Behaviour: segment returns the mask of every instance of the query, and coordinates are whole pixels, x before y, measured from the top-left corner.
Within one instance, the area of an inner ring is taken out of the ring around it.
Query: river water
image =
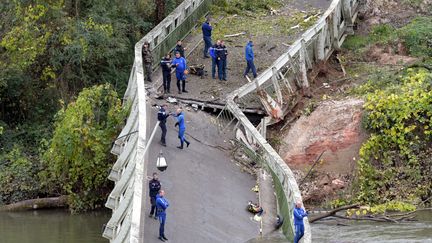
[[[110,211],[98,211],[84,214],[72,215],[64,210],[42,210],[38,211],[17,212],[9,213],[4,212],[0,213],[0,243],[107,243],[108,241],[101,236],[103,224],[108,222],[110,215]],[[361,222],[345,221],[324,221],[320,223],[312,224],[313,243],[367,243],[371,242],[388,243],[432,243],[432,211],[422,211],[417,216],[418,221],[414,222],[396,224],[390,223]],[[338,222],[349,226],[336,225]]]
[[[432,211],[420,211],[417,216],[418,221],[402,223],[384,223],[365,221],[357,222],[342,220],[335,221],[335,220],[319,222],[312,224],[312,228],[313,242],[324,243],[367,243],[371,242],[388,243],[432,243]],[[338,222],[348,226],[337,225]]]
[[[102,237],[102,226],[108,222],[110,215],[110,211],[106,210],[74,215],[65,210],[39,210],[37,211],[13,212],[0,212],[0,242],[3,243],[106,243],[109,241]]]

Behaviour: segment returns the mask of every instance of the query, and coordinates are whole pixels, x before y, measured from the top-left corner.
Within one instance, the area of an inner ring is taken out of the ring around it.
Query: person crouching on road
[[[175,126],[179,126],[178,138],[180,139],[180,146],[179,146],[176,148],[182,149],[185,141],[188,148],[190,144],[190,142],[186,140],[185,135],[185,129],[186,131],[184,116],[182,108],[178,108],[176,112],[177,122],[175,125]]]
[[[172,66],[176,68],[176,75],[177,81],[178,93],[181,94],[182,92],[187,93],[188,91],[187,92],[185,88],[186,82],[186,76],[185,72],[187,68],[187,64],[185,58],[181,57],[180,53],[176,51],[175,58],[172,62]],[[180,87],[180,83],[182,83],[182,87]]]
[[[165,139],[167,131],[166,125],[166,121],[169,116],[169,113],[166,112],[167,106],[166,104],[163,104],[159,110],[158,113],[159,126],[160,126],[162,133],[160,142],[162,146],[166,146],[166,139]]]
[[[216,67],[220,68],[219,67],[219,61],[217,55],[217,50],[219,49],[220,45],[220,40],[217,40],[215,44],[211,47],[210,46],[209,53],[210,54],[212,61],[212,78],[215,79],[216,77]],[[218,73],[219,75],[219,70]]]
[[[171,75],[171,56],[169,53],[161,60],[160,64],[162,69],[163,81],[164,94],[170,93]]]
[[[161,190],[161,185],[159,179],[158,180],[158,175],[155,171],[155,173],[153,173],[153,177],[152,180],[149,181],[149,194],[151,205],[151,210],[149,216],[149,217],[153,217],[154,214],[154,218],[157,219],[157,211],[155,210],[156,208],[156,197],[159,192],[160,188]]]
[[[158,216],[160,224],[159,233],[159,237],[158,239],[164,242],[169,239],[165,238],[164,230],[166,219],[166,210],[169,206],[169,202],[164,198],[165,192],[162,190],[160,190],[158,195],[156,197],[157,217]]]
[[[308,216],[306,215],[308,215],[302,207],[302,205],[301,201],[297,201],[295,205],[294,212],[293,211],[294,217],[295,234],[294,243],[298,243],[303,236],[304,234],[304,227],[303,218]]]

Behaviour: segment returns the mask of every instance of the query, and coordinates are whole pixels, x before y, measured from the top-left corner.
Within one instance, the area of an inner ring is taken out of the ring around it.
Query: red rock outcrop
[[[322,167],[326,167],[328,171],[337,171],[341,173],[349,172],[354,157],[358,157],[358,152],[365,136],[361,128],[362,107],[364,102],[359,99],[347,99],[336,101],[324,101],[308,116],[303,116],[297,120],[288,133],[283,139],[285,145],[281,147],[279,152],[290,167],[297,168],[301,168],[312,163],[319,155],[322,151],[326,151],[322,158],[324,162]]]

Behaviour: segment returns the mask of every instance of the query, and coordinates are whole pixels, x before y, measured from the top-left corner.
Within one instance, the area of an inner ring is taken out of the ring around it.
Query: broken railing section
[[[273,64],[255,79],[231,93],[227,98],[227,106],[218,117],[223,121],[220,125],[223,131],[229,127],[234,129],[237,139],[244,143],[246,147],[258,154],[263,160],[273,176],[278,202],[279,213],[286,220],[282,227],[284,233],[291,242],[293,240],[294,232],[292,214],[295,202],[301,199],[301,195],[292,172],[285,162],[265,139],[266,126],[280,121],[290,110],[298,97],[310,95],[310,85],[308,75],[315,65],[328,59],[334,50],[338,50],[348,34],[353,34],[353,24],[358,14],[358,0],[333,0],[330,6],[316,24],[310,28],[296,41],[289,48],[286,53],[282,54]],[[252,95],[258,98],[268,115],[256,128],[247,118],[240,108],[244,104],[253,99]],[[305,230],[305,235],[302,242],[311,242],[311,233],[309,225],[306,219]]]
[[[105,206],[112,209],[112,216],[104,228],[103,236],[112,242],[143,243],[143,226],[145,222],[143,199],[147,194],[147,189],[143,185],[147,170],[144,164],[146,156],[145,149],[148,142],[146,136],[146,91],[144,85],[144,76],[142,60],[142,46],[145,41],[151,42],[152,53],[156,60],[174,47],[177,39],[181,39],[191,31],[199,18],[207,12],[210,6],[211,0],[185,0],[165,19],[138,42],[135,46],[134,52],[135,56],[127,88],[123,100],[123,104],[132,106],[125,126],[113,144],[111,152],[118,156],[109,175],[109,179],[114,181],[115,185],[107,200]]]

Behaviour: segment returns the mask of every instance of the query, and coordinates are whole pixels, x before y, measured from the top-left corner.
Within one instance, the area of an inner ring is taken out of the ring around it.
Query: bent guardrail
[[[268,68],[254,80],[231,93],[227,98],[226,108],[237,119],[236,132],[236,138],[244,142],[247,147],[264,159],[273,176],[278,202],[279,213],[285,218],[285,222],[289,219],[288,223],[284,223],[282,227],[285,236],[292,242],[294,234],[293,221],[293,214],[294,202],[302,198],[296,181],[292,172],[285,162],[265,139],[265,124],[281,118],[277,111],[281,111],[285,115],[289,108],[295,92],[301,92],[309,88],[308,75],[308,69],[312,69],[313,65],[328,59],[335,49],[339,49],[347,34],[353,33],[352,27],[358,13],[358,0],[333,0],[330,6],[316,24],[310,28],[282,55]],[[239,106],[247,102],[246,96],[259,91],[259,95],[265,94],[269,97],[276,97],[277,101],[264,105],[274,110],[268,111],[270,116],[261,123],[257,128],[252,124],[241,110]],[[308,221],[305,221],[305,234],[303,242],[311,243],[311,232]],[[298,87],[297,91],[292,89]]]
[[[146,109],[146,91],[144,85],[144,77],[142,57],[142,46],[145,41],[149,41],[154,60],[158,60],[175,46],[177,40],[182,39],[193,29],[198,19],[206,14],[211,4],[211,0],[184,0],[175,10],[138,42],[136,43],[134,52],[135,56],[133,65],[124,97],[124,104],[131,103],[131,110],[125,126],[115,141],[111,152],[118,156],[108,178],[116,183],[107,200],[105,206],[111,209],[113,213],[111,218],[104,228],[103,236],[113,242],[121,242],[140,243],[144,242],[143,237],[144,219],[144,202],[147,197],[147,187],[144,186],[147,173],[145,165],[146,156],[145,151],[148,141],[146,135],[147,120]]]

